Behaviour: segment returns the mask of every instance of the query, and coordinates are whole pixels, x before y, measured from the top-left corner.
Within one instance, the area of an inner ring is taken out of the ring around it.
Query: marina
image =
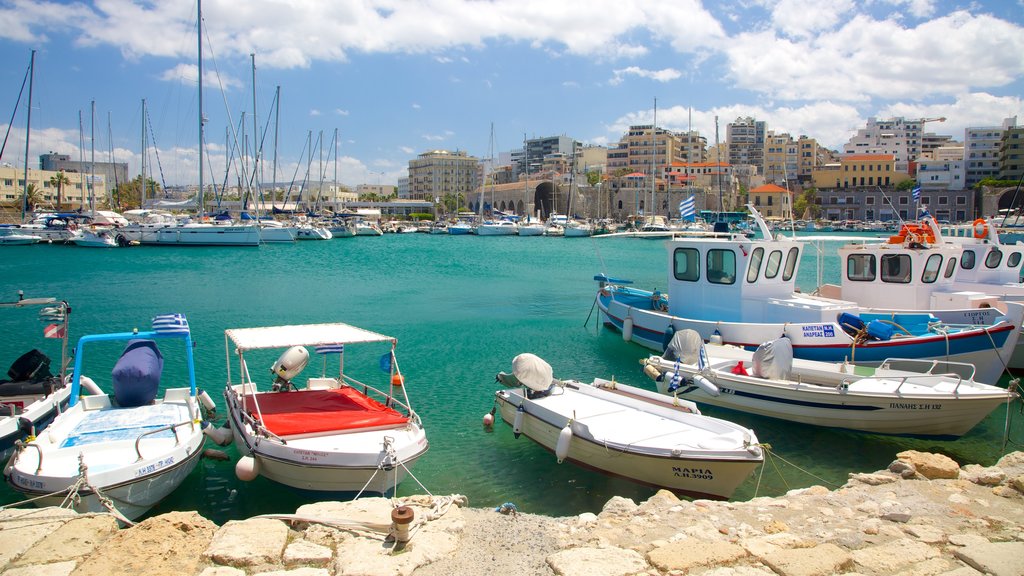
[[[226,414],[222,393],[228,377],[223,355],[224,329],[341,321],[396,338],[402,353],[402,374],[430,441],[430,450],[416,463],[415,476],[400,484],[397,494],[423,493],[419,483],[434,493],[466,494],[474,507],[513,502],[522,510],[558,515],[595,511],[614,495],[643,501],[653,490],[588,470],[556,464],[554,455],[533,443],[514,439],[507,425],[497,422],[492,432],[484,431],[480,418],[494,407],[494,375],[519,353],[530,352],[549,360],[556,372],[584,381],[605,378],[654,391],[638,362],[651,352],[600,326],[594,306],[594,274],[627,272],[640,285],[665,288],[665,251],[662,240],[624,238],[522,241],[514,237],[454,237],[449,235],[395,234],[383,238],[359,237],[338,241],[264,245],[255,250],[223,247],[140,247],[127,250],[84,250],[58,245],[10,247],[0,262],[1,294],[60,294],[76,310],[71,342],[86,334],[124,330],[126,322],[143,321],[173,309],[189,316],[199,387],[216,400],[220,414]],[[960,440],[943,441],[881,436],[820,428],[706,406],[700,411],[755,431],[759,441],[771,445],[764,474],[754,473],[737,488],[732,499],[742,500],[824,482],[842,485],[850,471],[886,468],[896,451],[911,449],[943,452],[958,460],[992,464],[1001,456],[1009,416],[1011,451],[1021,434],[1019,402],[999,407]],[[229,461],[206,459],[152,513],[194,509],[218,523],[265,513],[289,512],[322,496],[281,486],[262,477],[246,483],[235,478],[236,449],[227,447]],[[816,284],[815,255],[805,253],[796,284],[810,291]],[[34,314],[10,319],[10,329],[19,333],[42,330]],[[0,357],[10,362],[24,352],[22,342],[0,342]],[[825,260],[824,280],[838,281],[838,257]],[[109,373],[113,366],[99,357],[84,373]],[[268,375],[272,357],[251,364],[252,373]],[[22,499],[6,486],[0,490],[4,504]],[[179,359],[168,357],[168,370]]]

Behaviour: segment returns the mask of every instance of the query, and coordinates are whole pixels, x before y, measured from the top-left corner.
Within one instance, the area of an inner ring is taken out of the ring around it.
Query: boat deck
[[[623,445],[668,450],[688,449],[707,450],[742,449],[744,439],[741,431],[723,426],[714,420],[693,415],[680,413],[674,418],[640,410],[602,398],[568,391],[564,394],[553,394],[538,402],[546,408],[566,416],[587,427],[594,440]]]
[[[186,404],[170,403],[161,403],[152,405],[129,408],[110,407],[85,413],[82,419],[71,431],[61,444],[62,448],[137,439],[142,433],[162,427],[189,421],[190,417]],[[171,429],[151,435],[151,437],[175,437]]]
[[[303,390],[287,392],[268,392],[244,396],[244,405],[251,414],[262,416],[263,425],[274,434],[280,437],[328,432],[356,431],[368,428],[393,427],[406,424],[409,419],[398,411],[364,395],[350,386],[326,390]]]

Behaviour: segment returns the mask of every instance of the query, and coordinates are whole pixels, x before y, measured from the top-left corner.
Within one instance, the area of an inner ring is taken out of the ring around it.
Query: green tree
[[[131,181],[119,184],[116,189],[119,206],[122,209],[128,209],[141,208],[142,193],[141,176],[137,176]],[[152,198],[160,194],[160,185],[151,178],[147,178],[146,183],[146,198]]]
[[[896,185],[895,188],[896,191],[905,191],[913,189],[917,184],[916,180],[910,179],[909,180],[905,180]]]
[[[597,171],[587,171],[586,174],[586,179],[591,188],[601,181],[601,173]]]
[[[34,211],[36,207],[43,202],[43,196],[40,190],[36,187],[35,183],[28,183],[24,196],[24,207],[27,212]]]
[[[817,196],[817,190],[813,187],[807,189],[799,196],[794,201],[794,217],[799,218],[803,218],[806,216],[813,218],[817,218],[819,211],[819,207],[816,202]]]
[[[56,174],[52,176],[49,180],[50,185],[57,187],[57,198],[56,207],[57,211],[60,211],[62,206],[62,192],[64,185],[70,185],[70,180],[62,169]]]

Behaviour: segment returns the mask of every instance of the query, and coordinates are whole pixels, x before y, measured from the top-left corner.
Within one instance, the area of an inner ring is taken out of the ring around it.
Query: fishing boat
[[[56,374],[51,373],[51,360],[42,350],[34,348],[15,359],[8,370],[6,379],[0,380],[0,459],[6,461],[13,451],[15,443],[35,436],[43,431],[68,404],[71,390],[66,384],[66,370],[68,362],[67,340],[70,309],[66,302],[50,298],[25,298],[23,293],[19,292],[18,299],[11,302],[0,302],[0,309],[38,309],[39,319],[44,323],[43,336],[48,339],[56,339],[59,344],[60,363],[56,367]]]
[[[668,294],[629,287],[629,281],[598,275],[597,301],[606,325],[622,331],[623,338],[662,352],[676,330],[694,329],[705,339],[755,350],[762,343],[784,335],[792,341],[795,358],[874,365],[893,357],[932,359],[975,364],[979,382],[994,383],[1004,371],[1016,345],[1024,313],[1023,305],[1007,301],[1005,310],[989,322],[958,324],[943,322],[927,309],[903,314],[875,313],[855,302],[799,292],[795,283],[804,243],[801,239],[774,235],[753,206],[749,207],[763,234],[759,240],[735,233],[704,237],[678,237],[664,242],[668,252]]]
[[[258,474],[281,484],[305,490],[337,492],[369,491],[383,494],[393,492],[415,462],[429,449],[422,422],[409,403],[405,382],[395,356],[396,339],[342,323],[229,329],[224,332],[230,368],[225,394],[233,440],[242,456],[235,469],[241,480],[253,480]],[[285,349],[270,368],[274,377],[261,384],[251,379],[247,362],[264,350]],[[306,366],[310,358],[308,346],[324,356],[323,372],[298,386],[292,382]],[[327,376],[327,356],[338,355],[338,376]],[[386,382],[378,387],[367,383],[379,369],[386,371]],[[382,357],[377,355],[382,347],[388,348]]]
[[[129,521],[140,517],[178,487],[197,465],[201,454],[204,436],[192,354],[192,342],[187,321],[183,315],[171,314],[153,318],[152,330],[88,335],[81,337],[76,347],[68,408],[56,417],[46,431],[28,442],[19,444],[5,471],[9,484],[41,506],[58,506],[69,501],[77,512],[115,512]],[[110,375],[108,394],[84,373],[89,349],[109,350],[110,342],[124,342],[125,346]],[[162,384],[163,354],[157,344],[176,341],[184,351],[185,387]]]
[[[763,452],[753,431],[727,421],[701,415],[695,404],[604,379],[596,379],[590,383],[571,380],[554,380],[550,364],[527,352],[514,358],[512,374],[498,373],[497,381],[512,388],[497,391],[495,397],[502,420],[511,425],[516,438],[523,434],[554,453],[558,463],[565,461],[642,484],[697,498],[728,499],[763,460]]]
[[[695,331],[684,330],[676,333],[664,354],[651,356],[644,361],[644,372],[655,381],[659,392],[691,401],[800,423],[872,433],[949,439],[963,436],[999,406],[1018,397],[1017,392],[973,380],[974,366],[916,359],[888,359],[876,367],[795,359],[789,338],[780,338],[763,344],[754,352],[733,346],[706,344]]]

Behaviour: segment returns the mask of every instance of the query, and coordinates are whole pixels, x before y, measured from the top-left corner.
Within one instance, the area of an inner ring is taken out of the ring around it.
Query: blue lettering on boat
[[[830,324],[811,324],[802,326],[802,335],[807,338],[833,338],[835,334],[834,326]]]

